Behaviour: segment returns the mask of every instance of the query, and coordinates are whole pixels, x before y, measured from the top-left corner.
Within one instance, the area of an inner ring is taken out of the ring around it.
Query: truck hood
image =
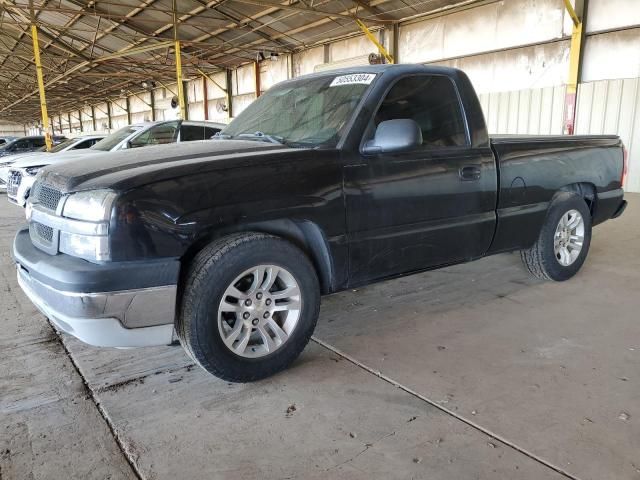
[[[142,148],[103,153],[99,155],[81,156],[79,158],[46,167],[38,174],[38,180],[53,186],[64,192],[71,192],[104,188],[108,188],[120,191],[158,181],[225,168],[234,168],[252,165],[276,154],[302,151],[281,145],[256,141],[238,140],[205,140],[190,142],[152,146]]]

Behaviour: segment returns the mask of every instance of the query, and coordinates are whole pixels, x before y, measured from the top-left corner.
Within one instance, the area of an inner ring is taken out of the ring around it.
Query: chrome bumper
[[[134,347],[168,345],[173,341],[174,320],[177,286],[173,285],[132,290],[98,293],[82,293],[59,291],[32,278],[24,268],[18,266],[18,282],[24,292],[42,313],[46,316],[62,331],[72,335],[90,345],[105,347]],[[142,327],[149,324],[156,325]]]

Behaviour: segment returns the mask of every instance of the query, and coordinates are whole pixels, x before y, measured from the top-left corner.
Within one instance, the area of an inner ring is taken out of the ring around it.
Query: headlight
[[[64,253],[91,261],[104,261],[109,260],[109,245],[107,236],[89,236],[60,231],[59,250]]]
[[[106,261],[110,259],[109,242],[106,228],[111,215],[111,211],[116,195],[112,190],[94,190],[71,194],[65,201],[62,212],[62,217],[66,218],[67,226],[62,226],[60,230],[59,243],[59,251],[77,257],[92,261]],[[85,227],[96,227],[91,233],[85,233]]]
[[[43,168],[46,165],[39,165],[41,166],[37,166],[29,167],[25,168],[24,170],[28,175],[33,176],[37,174],[39,170]]]
[[[110,219],[112,204],[117,194],[109,190],[94,190],[90,191],[76,193],[69,196],[64,205],[62,216],[69,218],[94,222],[106,221]]]

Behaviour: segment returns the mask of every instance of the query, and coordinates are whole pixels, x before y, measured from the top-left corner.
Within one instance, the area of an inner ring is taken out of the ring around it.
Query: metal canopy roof
[[[39,119],[40,111],[30,26],[33,18],[37,24],[49,114],[54,115],[128,94],[131,90],[139,91],[141,82],[153,80],[159,83],[175,83],[175,59],[173,53],[173,0],[33,0],[33,11],[28,0],[0,0],[0,118],[22,123]],[[208,73],[254,61],[258,52],[292,53],[332,40],[360,33],[356,17],[371,28],[387,26],[405,19],[474,1],[427,0],[248,0],[178,0],[177,4],[178,34],[182,47],[182,66],[186,77],[198,75],[198,70]]]

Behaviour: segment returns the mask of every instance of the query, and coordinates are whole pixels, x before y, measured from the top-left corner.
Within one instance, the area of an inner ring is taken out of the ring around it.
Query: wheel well
[[[591,213],[592,218],[594,217],[597,206],[597,194],[596,190],[595,185],[585,182],[580,183],[576,183],[567,185],[561,188],[558,192],[572,192],[577,194],[583,198],[589,209]]]
[[[255,232],[273,235],[288,241],[303,251],[310,259],[318,276],[322,295],[332,292],[334,274],[333,263],[326,238],[320,228],[314,223],[307,221],[294,221],[286,219],[264,222],[260,222],[240,225],[236,225],[232,228],[223,228],[208,232],[200,236],[187,250],[181,258],[182,266],[180,284],[183,284],[187,269],[183,267],[188,265],[197,254],[201,250],[207,245],[214,241],[232,234],[246,232]]]

